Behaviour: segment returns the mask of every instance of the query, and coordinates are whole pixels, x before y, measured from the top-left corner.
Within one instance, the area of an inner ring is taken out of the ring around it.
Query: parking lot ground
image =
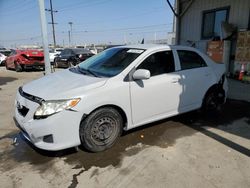
[[[223,187],[227,188],[242,187],[250,188],[250,102],[239,100],[229,99],[220,114],[203,115],[197,111],[170,118],[129,131],[121,137],[113,148],[100,153],[90,153],[81,148],[77,153],[74,148],[58,152],[48,152],[39,150],[33,147],[22,138],[12,119],[14,101],[17,88],[31,80],[43,76],[43,72],[27,72],[17,73],[13,71],[6,71],[4,67],[0,67],[0,177],[1,187],[72,187],[167,187]],[[17,143],[12,143],[16,137]]]

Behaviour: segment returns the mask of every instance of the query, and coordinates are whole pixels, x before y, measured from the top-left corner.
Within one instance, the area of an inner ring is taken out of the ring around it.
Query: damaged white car
[[[86,60],[77,66],[42,77],[19,88],[15,103],[15,113],[14,118],[18,127],[27,139],[38,148],[49,150],[59,150],[82,145],[91,152],[98,152],[110,148],[116,141],[123,131],[128,130],[152,122],[186,112],[201,108],[205,110],[216,110],[226,101],[227,83],[224,73],[225,69],[224,65],[213,62],[208,56],[193,48],[182,46],[154,45],[135,45],[133,46],[120,46],[106,50]]]

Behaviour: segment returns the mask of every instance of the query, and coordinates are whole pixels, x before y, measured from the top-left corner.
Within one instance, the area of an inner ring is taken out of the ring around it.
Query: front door
[[[180,84],[180,76],[175,73],[175,63],[171,49],[167,51],[157,52],[152,54],[145,59],[136,69],[145,69],[150,71],[151,77],[147,80],[139,80],[130,82],[130,88],[131,102],[133,123],[135,126],[141,124],[165,117],[169,115],[176,114],[180,106],[179,96],[180,96],[182,92],[182,88]]]

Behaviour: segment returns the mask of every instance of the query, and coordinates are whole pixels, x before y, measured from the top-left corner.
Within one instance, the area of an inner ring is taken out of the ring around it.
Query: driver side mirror
[[[145,69],[140,69],[136,70],[133,74],[133,79],[136,80],[144,80],[149,79],[151,75],[150,76],[150,71]]]

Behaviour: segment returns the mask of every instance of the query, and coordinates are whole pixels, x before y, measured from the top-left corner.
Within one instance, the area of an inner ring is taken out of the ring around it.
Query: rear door
[[[204,96],[209,87],[214,83],[214,77],[212,69],[209,67],[205,61],[197,52],[188,50],[176,50],[177,56],[179,59],[180,70],[177,72],[182,80],[180,80],[183,90],[182,94],[180,95],[180,99],[183,103],[182,110],[180,111],[188,111],[200,107]]]
[[[136,69],[145,69],[150,71],[151,77],[147,80],[138,80],[130,82],[130,89],[131,101],[133,124],[136,125],[142,124],[146,122],[153,121],[165,117],[169,114],[176,114],[178,111],[180,103],[179,102],[179,96],[182,92],[182,88],[179,82],[180,76],[175,73],[175,63],[172,51],[167,49],[166,51],[162,51],[153,53],[143,60]]]

